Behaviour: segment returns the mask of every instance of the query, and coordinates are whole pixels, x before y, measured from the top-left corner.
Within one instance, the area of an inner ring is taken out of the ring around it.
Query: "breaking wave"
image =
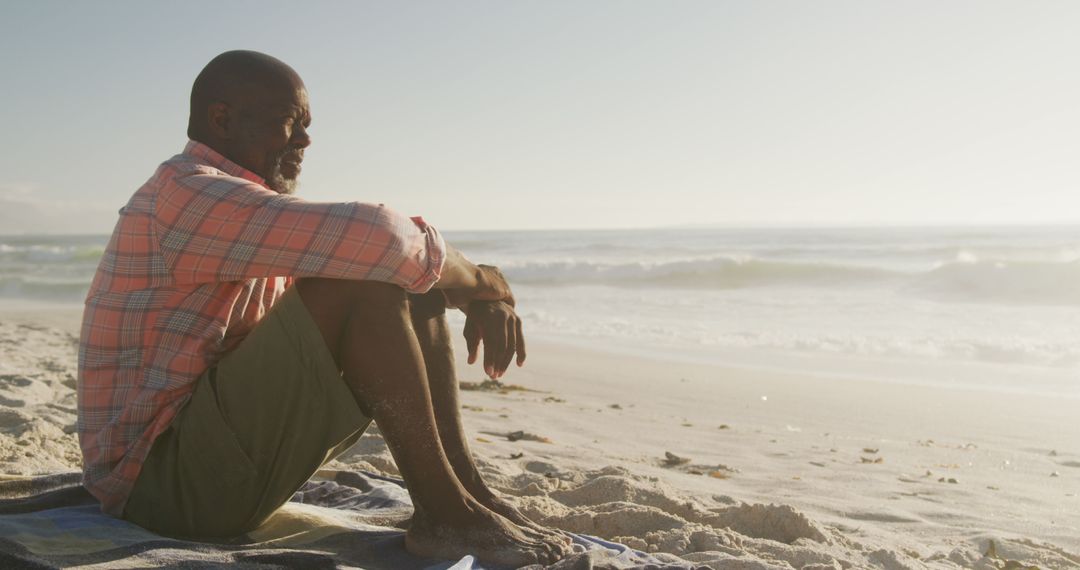
[[[848,266],[834,264],[785,262],[733,257],[716,257],[704,259],[648,263],[616,263],[571,261],[559,262],[529,262],[518,265],[508,265],[501,267],[511,281],[533,284],[591,284],[685,288],[726,289],[771,285],[794,285],[817,284],[838,285],[882,280],[897,277],[896,272],[870,267]]]
[[[567,261],[541,262],[536,261],[504,265],[503,270],[511,282],[534,285],[596,285],[716,290],[761,287],[783,287],[832,288],[882,286],[893,288],[897,291],[943,301],[1049,305],[1080,305],[1080,261],[1046,262],[982,261],[966,253],[954,261],[921,271],[905,271],[853,264],[778,261],[724,256],[701,259],[650,263],[622,263]]]
[[[79,302],[83,301],[88,291],[92,274],[87,279],[67,280],[40,279],[24,277],[0,277],[0,297],[7,298],[28,299],[42,301],[67,302]]]
[[[81,302],[84,298],[106,244],[108,236],[7,236],[0,239],[0,298],[30,299],[42,301]]]
[[[910,286],[910,290],[931,298],[953,301],[997,302],[1011,304],[1061,305],[1080,305],[1080,262],[1075,261],[1062,263],[1040,262],[972,261],[945,264],[918,277]]]

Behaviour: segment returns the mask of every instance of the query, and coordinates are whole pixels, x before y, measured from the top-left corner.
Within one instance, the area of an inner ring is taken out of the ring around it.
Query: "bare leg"
[[[450,331],[445,315],[445,299],[440,292],[436,291],[428,294],[409,296],[412,322],[424,356],[436,423],[445,454],[459,480],[469,493],[483,505],[549,541],[569,547],[570,539],[532,521],[489,488],[483,480],[468,446],[461,420],[458,383],[455,369]]]
[[[413,521],[406,535],[406,548],[416,555],[451,559],[470,554],[490,563],[518,566],[534,563],[549,564],[561,558],[561,554],[543,541],[529,537],[517,526],[483,506],[467,492],[455,475],[443,450],[435,420],[422,354],[410,321],[406,294],[400,288],[382,283],[321,279],[303,279],[296,284],[301,297],[321,331],[357,402],[377,423],[404,479],[415,506]]]

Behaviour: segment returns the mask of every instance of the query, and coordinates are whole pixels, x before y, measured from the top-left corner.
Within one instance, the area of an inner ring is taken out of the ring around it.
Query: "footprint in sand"
[[[25,407],[26,403],[25,400],[15,399],[5,397],[0,394],[0,405],[10,407]]]
[[[0,408],[0,429],[12,428],[24,425],[32,420],[32,417],[23,412],[9,408]]]
[[[29,386],[33,382],[30,379],[20,375],[8,374],[10,375],[0,375],[0,383],[21,387]]]
[[[542,461],[529,461],[524,465],[524,469],[530,472],[540,474],[545,474],[559,471],[559,468],[554,464]]]
[[[41,369],[50,372],[62,372],[67,370],[67,366],[61,364],[50,358],[46,358],[39,361],[38,366]]]

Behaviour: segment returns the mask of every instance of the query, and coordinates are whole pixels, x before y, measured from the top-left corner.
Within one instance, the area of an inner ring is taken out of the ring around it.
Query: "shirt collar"
[[[209,165],[222,171],[229,175],[242,178],[256,183],[265,187],[266,185],[264,178],[237,164],[231,161],[205,144],[193,140],[189,140],[183,152],[186,155],[201,159]]]

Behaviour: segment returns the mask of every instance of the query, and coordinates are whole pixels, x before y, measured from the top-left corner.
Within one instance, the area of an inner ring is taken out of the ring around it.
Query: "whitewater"
[[[1007,391],[1035,392],[1080,398],[1080,227],[818,228],[687,228],[624,230],[443,232],[448,240],[476,262],[497,264],[512,282],[528,335],[593,348],[683,360],[796,370],[879,380]],[[108,237],[98,236],[0,236],[0,302],[81,303]]]

